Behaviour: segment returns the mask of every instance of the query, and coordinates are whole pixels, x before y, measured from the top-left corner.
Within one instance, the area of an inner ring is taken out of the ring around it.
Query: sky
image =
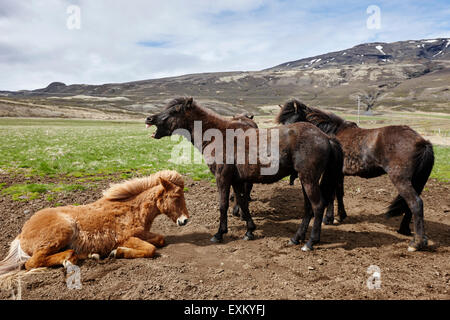
[[[355,1],[233,0],[53,0],[0,0],[0,90],[17,90],[42,88],[55,81],[71,84],[80,83],[91,84],[116,83],[173,76],[193,73],[227,71],[251,71],[264,69],[286,62],[348,48],[358,44],[370,42],[387,42],[450,37],[450,0],[430,1]],[[374,5],[378,11],[373,11]]]

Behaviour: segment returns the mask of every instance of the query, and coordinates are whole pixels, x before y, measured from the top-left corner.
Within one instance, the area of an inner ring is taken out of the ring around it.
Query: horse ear
[[[253,119],[254,117],[254,115],[253,114],[249,114],[246,116],[250,119]]]
[[[159,177],[159,180],[161,184],[165,190],[166,191],[167,191],[173,188],[173,184],[169,181],[163,178]]]
[[[278,105],[281,110],[283,108],[283,106],[279,104],[280,105]]]
[[[186,108],[190,108],[192,105],[193,101],[193,97],[189,97],[186,101],[185,106]]]

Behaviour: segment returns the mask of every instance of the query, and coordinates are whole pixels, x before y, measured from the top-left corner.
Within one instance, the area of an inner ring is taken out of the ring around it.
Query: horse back
[[[413,158],[417,153],[417,149],[426,142],[418,133],[409,127],[404,125],[398,125],[394,126],[388,126],[379,128],[367,129],[356,127],[347,128],[338,132],[337,137],[342,145],[345,157],[344,160],[344,173],[347,175],[355,175],[367,178],[375,177],[383,174],[395,166],[402,166]]]

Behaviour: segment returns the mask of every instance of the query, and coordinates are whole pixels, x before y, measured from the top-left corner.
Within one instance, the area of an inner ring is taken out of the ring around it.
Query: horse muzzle
[[[185,216],[184,215],[180,217],[177,220],[178,227],[179,226],[183,226],[187,224],[189,219]]]

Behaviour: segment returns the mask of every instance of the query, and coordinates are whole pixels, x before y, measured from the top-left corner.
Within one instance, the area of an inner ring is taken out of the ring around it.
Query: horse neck
[[[325,133],[329,134],[333,134],[335,135],[339,132],[349,127],[353,127],[354,122],[349,122],[333,113],[328,114],[320,109],[311,108],[310,111],[305,115],[307,119],[311,112],[312,115],[317,114],[323,114],[325,119],[326,118],[330,119],[321,123],[317,123],[314,121],[308,121],[315,125],[322,129]]]
[[[152,202],[149,203],[148,197],[148,193],[153,191],[151,189],[145,191],[140,194],[134,199],[134,203],[133,207],[136,207],[137,213],[135,217],[139,222],[147,230],[149,229],[153,221],[160,213],[156,205],[156,200]],[[155,198],[156,199],[156,195]]]
[[[199,151],[203,152],[204,147],[211,142],[203,142],[203,137],[205,132],[210,129],[216,129],[222,132],[224,137],[228,126],[230,121],[221,117],[220,115],[208,112],[205,109],[197,108],[192,115],[190,119],[190,125],[188,129],[190,133],[191,137],[191,142]],[[199,130],[199,126],[195,127],[195,122],[200,120],[201,124],[201,130]]]

